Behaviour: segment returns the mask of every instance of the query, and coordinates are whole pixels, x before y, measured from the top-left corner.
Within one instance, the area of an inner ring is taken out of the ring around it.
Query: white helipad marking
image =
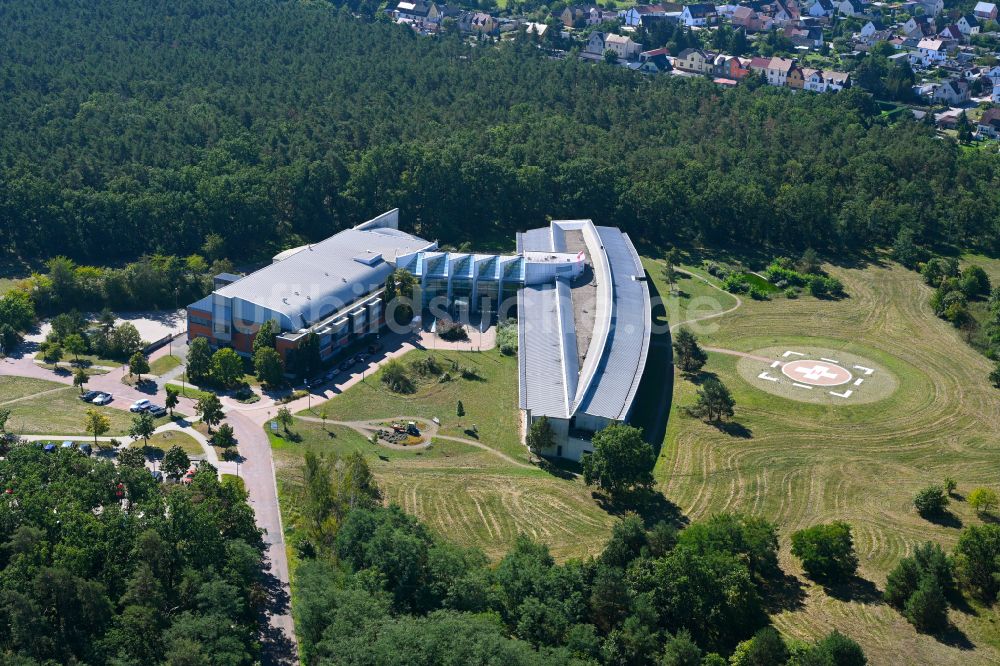
[[[864,381],[864,379],[862,378],[858,378],[854,383],[855,386],[860,386]]]
[[[797,383],[792,382],[794,386],[811,390],[813,389],[813,386]]]
[[[851,390],[847,390],[842,393],[839,393],[831,391],[829,393],[834,396],[845,398],[849,398],[852,395],[853,391]]]
[[[805,367],[796,367],[791,370],[800,375],[806,380],[815,381],[823,379],[837,379],[839,375],[829,371],[828,367],[820,364],[818,364],[809,368]]]
[[[771,376],[767,371],[762,371],[758,376],[758,378],[774,382],[778,382],[779,378]]]
[[[827,358],[825,358],[821,357],[820,361],[821,360],[832,363],[837,364],[839,364],[839,361]]]
[[[864,374],[869,376],[874,373],[874,369],[873,369],[858,365],[854,365],[854,369],[863,370]]]
[[[781,362],[779,361],[774,361],[771,365],[770,367],[773,368],[779,367],[781,364]]]
[[[786,358],[792,355],[799,356],[805,356],[805,354],[800,353],[792,351],[786,351],[782,356]]]

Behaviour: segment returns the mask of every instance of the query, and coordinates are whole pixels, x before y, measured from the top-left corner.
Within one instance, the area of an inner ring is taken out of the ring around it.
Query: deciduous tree
[[[646,489],[653,484],[652,469],[656,459],[651,445],[643,439],[642,430],[625,424],[614,423],[595,433],[592,439],[593,452],[585,457],[583,463],[584,480],[589,485],[596,485],[612,495],[618,495],[637,487]]]
[[[216,394],[207,394],[198,399],[195,406],[195,411],[207,425],[210,433],[213,426],[218,424],[224,419],[224,414],[221,402]]]
[[[799,558],[807,575],[816,580],[825,583],[843,583],[856,573],[858,562],[849,525],[841,520],[825,524],[819,524],[793,533],[791,540],[792,544],[792,554]]]
[[[93,408],[87,410],[85,416],[85,431],[94,435],[94,446],[97,447],[97,439],[108,431],[111,426],[110,419],[98,410]]]

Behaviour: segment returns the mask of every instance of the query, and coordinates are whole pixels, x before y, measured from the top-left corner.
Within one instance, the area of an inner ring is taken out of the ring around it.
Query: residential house
[[[820,26],[800,27],[787,26],[784,30],[784,35],[796,46],[804,46],[810,48],[820,48],[823,44],[823,30]]]
[[[548,32],[550,27],[548,24],[535,22],[528,22],[524,24],[526,34],[540,38],[544,38]]]
[[[840,0],[837,6],[840,14],[847,17],[862,16],[865,12],[865,8],[861,0]]]
[[[652,74],[670,71],[672,67],[669,60],[669,50],[665,48],[661,48],[639,53],[639,71]]]
[[[785,86],[788,76],[795,64],[794,60],[777,57],[772,57],[768,63],[766,71],[767,82],[771,85],[776,86]]]
[[[704,51],[700,49],[689,48],[682,51],[675,57],[673,65],[677,69],[683,71],[702,74],[711,74],[713,69],[713,58]]]
[[[994,21],[998,19],[998,8],[996,4],[987,2],[980,1],[975,5],[973,13],[978,20],[983,21]]]
[[[641,25],[643,16],[665,16],[667,9],[662,5],[656,3],[651,5],[636,5],[626,10],[619,12],[618,16],[625,26],[637,27]]]
[[[749,67],[753,74],[763,76],[766,80],[767,74],[767,70],[771,59],[762,57],[751,57]]]
[[[597,55],[603,55],[605,48],[605,33],[597,31],[593,31],[589,36],[587,44],[584,49],[584,52]]]
[[[827,89],[823,71],[817,69],[813,69],[805,76],[805,81],[803,86],[805,90],[816,92],[826,92]]]
[[[1000,139],[1000,108],[992,108],[986,110],[981,117],[977,124],[977,133],[981,136],[987,136],[993,139]]]
[[[613,12],[608,12],[595,5],[572,5],[567,7],[558,15],[558,19],[568,28],[572,28],[581,25],[587,26],[592,25],[598,25],[606,20],[612,20],[617,18],[617,14]]]
[[[969,101],[970,97],[970,88],[968,82],[964,79],[951,79],[941,84],[934,89],[932,96],[933,101],[939,103],[945,103],[949,105],[957,105]]]
[[[806,79],[815,71],[811,68],[802,68],[794,64],[790,69],[786,79],[786,85],[790,88],[801,90],[804,86]]]
[[[609,50],[614,52],[619,60],[628,61],[635,60],[642,49],[642,45],[634,42],[630,37],[609,33],[604,36],[604,47],[605,51]]]
[[[826,18],[831,17],[835,14],[836,9],[832,0],[814,0],[807,9],[808,15],[817,18]]]
[[[918,0],[918,4],[924,9],[925,14],[932,16],[936,16],[944,11],[944,4],[943,0]]]
[[[772,4],[772,17],[775,23],[779,25],[783,25],[798,21],[800,17],[798,6],[789,0],[775,0]]]
[[[959,43],[965,40],[965,36],[957,25],[954,24],[947,26],[938,33],[937,37],[943,40]]]
[[[459,17],[457,24],[460,32],[491,35],[496,33],[499,29],[499,25],[496,19],[488,13],[482,12],[463,12]]]
[[[756,11],[749,7],[741,6],[733,12],[731,22],[734,28],[743,28],[747,33],[762,32],[770,30],[773,24],[773,19]]]
[[[716,15],[715,5],[709,4],[693,4],[684,6],[681,16],[682,21],[686,27],[704,26],[713,23]]]
[[[438,6],[433,2],[428,3],[421,0],[405,0],[398,3],[393,13],[394,17],[398,20],[413,21],[417,22],[422,21],[435,21],[440,19],[442,13]]]
[[[947,51],[943,40],[937,39],[923,38],[917,45],[917,51],[910,54],[912,64],[919,64],[925,67],[935,66],[944,62],[947,57]]]
[[[920,38],[933,36],[936,32],[933,19],[927,16],[913,16],[904,23],[902,27],[903,34],[909,37],[915,37],[919,40]]]
[[[851,87],[852,81],[849,73],[836,71],[825,71],[823,74],[827,92],[836,92]]]
[[[1000,83],[995,82],[993,88],[992,94],[990,98],[993,103],[1000,104]]]
[[[973,14],[967,14],[960,17],[956,24],[959,29],[965,37],[980,33],[980,23]]]
[[[749,59],[745,59],[725,54],[720,54],[714,58],[713,67],[713,74],[718,78],[730,80],[739,81],[747,77],[751,72],[749,66]]]

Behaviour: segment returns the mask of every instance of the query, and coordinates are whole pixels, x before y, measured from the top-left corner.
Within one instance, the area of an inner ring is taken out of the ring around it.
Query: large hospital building
[[[517,235],[517,252],[511,255],[441,252],[436,244],[398,229],[398,210],[394,210],[322,241],[280,253],[269,265],[246,276],[217,275],[214,292],[187,307],[189,339],[205,337],[214,348],[228,347],[249,356],[254,335],[264,321],[274,320],[280,330],[276,345],[283,359],[312,332],[318,337],[322,359],[332,360],[357,341],[377,333],[386,325],[382,294],[387,276],[398,268],[408,270],[418,281],[413,303],[435,317],[446,312],[460,319],[468,313],[487,318],[517,316],[519,340],[519,399],[527,423],[546,415],[556,431],[556,445],[544,454],[579,459],[590,449],[589,435],[612,421],[628,421],[645,365],[650,339],[650,301],[645,275],[630,239],[616,228],[595,226],[590,220],[559,221]]]

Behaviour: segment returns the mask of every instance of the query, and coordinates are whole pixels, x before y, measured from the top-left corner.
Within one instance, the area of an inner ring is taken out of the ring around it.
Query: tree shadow
[[[751,439],[753,435],[752,430],[744,425],[734,421],[716,421],[711,423],[715,427],[721,432],[725,433],[731,437],[745,439]]]
[[[960,529],[963,525],[963,521],[956,515],[950,511],[945,510],[938,513],[925,515],[921,514],[921,517],[934,524],[942,527]]]
[[[258,620],[260,624],[261,636],[261,660],[263,664],[283,666],[297,663],[297,656],[294,642],[283,630],[270,624],[270,617],[276,615],[283,615],[289,612],[290,606],[290,596],[284,585],[270,570],[270,563],[265,560],[260,579],[261,587],[265,597]]]
[[[764,598],[765,608],[770,615],[784,610],[797,610],[803,608],[806,597],[806,587],[798,577],[781,572],[778,576],[766,579],[764,583]]]
[[[975,645],[962,630],[950,622],[948,628],[941,632],[935,634],[931,634],[936,640],[943,644],[962,650],[971,650],[975,649]]]
[[[540,456],[538,467],[543,470],[556,477],[565,480],[570,480],[575,478],[582,473],[582,465],[574,461],[563,459]]]
[[[822,584],[825,592],[829,596],[841,601],[849,602],[853,601],[868,604],[884,604],[883,594],[873,582],[854,575],[847,581],[836,584]]]
[[[704,370],[698,371],[700,372],[690,374],[682,373],[684,377],[696,385],[700,386],[709,379],[714,379],[719,380],[718,376],[715,372]]]
[[[655,490],[639,489],[614,498],[599,492],[592,492],[592,496],[599,506],[610,515],[621,517],[630,512],[634,513],[641,517],[646,527],[649,528],[662,521],[681,527],[687,525],[690,521],[683,513],[679,506],[675,504],[660,492]]]

